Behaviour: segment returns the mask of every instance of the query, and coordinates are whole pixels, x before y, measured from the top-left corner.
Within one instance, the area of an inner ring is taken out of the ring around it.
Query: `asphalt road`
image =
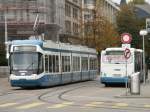
[[[125,87],[121,86],[106,87],[102,84],[99,83],[99,80],[84,82],[66,85],[53,87],[45,88],[36,88],[28,89],[14,88],[10,87],[10,86],[6,78],[1,78],[0,81],[0,112],[101,112],[146,112],[144,111],[149,112],[150,110],[150,99],[148,98],[128,98],[116,97],[122,94],[126,91]]]

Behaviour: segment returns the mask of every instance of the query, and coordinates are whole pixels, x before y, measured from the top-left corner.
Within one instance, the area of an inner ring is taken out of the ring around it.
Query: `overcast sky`
[[[111,0],[119,4],[120,2],[120,0]],[[144,0],[146,1],[150,3],[150,0]],[[126,0],[129,1],[131,0]]]

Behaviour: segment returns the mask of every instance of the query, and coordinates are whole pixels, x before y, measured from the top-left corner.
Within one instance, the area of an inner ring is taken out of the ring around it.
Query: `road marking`
[[[128,107],[128,104],[126,103],[117,103],[113,106],[111,107],[114,108],[119,108],[124,107]]]
[[[98,105],[92,104],[85,104],[86,107],[96,107]]]
[[[0,107],[7,107],[12,106],[18,104],[16,103],[4,103],[6,104],[1,104]]]
[[[150,108],[150,105],[144,105],[145,108]]]
[[[15,109],[27,109],[31,108],[45,104],[46,103],[40,102],[33,102],[35,103],[28,104],[21,106],[20,106]]]
[[[104,104],[104,102],[92,102],[88,104],[83,105],[86,107],[97,107],[101,105],[102,104]]]
[[[73,104],[73,102],[64,102],[64,103],[52,105],[53,106],[47,107],[50,109],[63,108],[69,106]]]
[[[104,102],[91,102],[91,104],[99,105],[104,104]]]
[[[129,105],[126,103],[116,103],[115,107],[116,106],[121,107],[127,107]]]

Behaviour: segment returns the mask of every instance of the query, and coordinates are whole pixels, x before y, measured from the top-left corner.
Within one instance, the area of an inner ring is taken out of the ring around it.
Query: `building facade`
[[[1,37],[0,41],[3,42],[4,40],[4,32],[5,30],[4,26],[5,20],[5,16],[7,17],[8,31],[8,37],[10,40],[19,39],[25,39],[29,37],[30,35],[39,34],[44,34],[46,39],[51,39],[57,41],[61,38],[66,37],[70,37],[79,36],[79,29],[81,14],[82,0],[0,0],[0,33]],[[34,23],[36,19],[36,18],[38,14],[38,21],[36,27],[36,33],[33,29]],[[58,37],[60,38],[55,38]]]
[[[102,5],[102,15],[108,19],[108,22],[109,20],[112,24],[116,24],[116,15],[119,10],[120,12],[120,10],[119,6],[118,6],[110,0],[98,0],[101,1]]]
[[[102,16],[106,17],[108,20],[109,21],[114,24],[116,23],[116,13],[120,10],[119,6],[118,6],[110,0],[84,0],[83,3],[84,4],[83,7],[84,20],[85,22],[93,19],[95,15],[95,11],[98,9],[100,9],[102,14]],[[102,8],[99,8],[100,7]]]

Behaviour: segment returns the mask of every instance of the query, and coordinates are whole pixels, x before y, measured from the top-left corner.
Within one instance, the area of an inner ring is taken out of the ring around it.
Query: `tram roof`
[[[36,45],[43,46],[43,41],[39,40],[14,40],[13,42],[12,40],[12,45]]]
[[[88,48],[87,46],[76,45],[72,45],[69,43],[60,43],[49,40],[44,41],[40,40],[14,40],[13,42],[12,40],[12,45],[38,45],[45,48],[59,49],[62,50],[70,50],[83,52],[96,53],[96,50],[92,48]]]
[[[43,47],[47,48],[51,48],[60,49],[67,50],[80,51],[85,52],[96,53],[96,50],[92,48],[88,48],[87,46],[76,45],[72,45],[69,43],[57,43],[50,40],[46,40],[43,45]]]

